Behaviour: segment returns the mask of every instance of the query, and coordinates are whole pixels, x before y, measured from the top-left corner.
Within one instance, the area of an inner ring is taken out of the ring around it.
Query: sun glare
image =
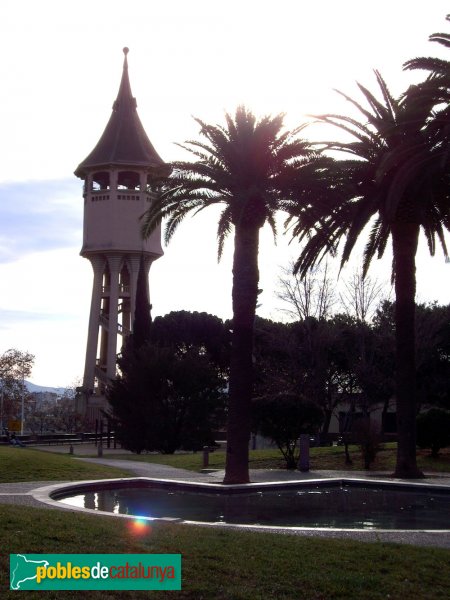
[[[136,537],[141,537],[146,536],[150,534],[152,530],[152,528],[149,523],[147,518],[143,517],[137,517],[129,522],[128,527],[130,534]]]

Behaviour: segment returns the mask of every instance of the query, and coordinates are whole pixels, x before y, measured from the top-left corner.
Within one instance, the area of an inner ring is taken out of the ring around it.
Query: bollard
[[[298,465],[298,469],[303,472],[308,472],[310,467],[309,462],[309,434],[300,434],[300,444],[299,442],[300,449],[300,455]]]
[[[209,465],[209,448],[208,446],[204,446],[203,449],[203,468],[207,468]]]
[[[103,450],[102,441],[100,437],[100,441],[97,447],[97,453],[98,457],[102,457],[103,455]]]
[[[74,453],[74,449],[72,443],[69,448],[69,454],[73,455]]]

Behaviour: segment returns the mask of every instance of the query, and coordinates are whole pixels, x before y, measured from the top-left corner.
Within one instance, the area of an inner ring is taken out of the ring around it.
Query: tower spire
[[[100,139],[90,154],[80,163],[75,171],[75,175],[83,179],[90,170],[114,165],[119,166],[131,165],[144,167],[157,174],[167,174],[167,166],[158,154],[149,139],[143,127],[136,109],[137,105],[136,100],[132,94],[128,71],[128,54],[129,50],[126,46],[123,50],[124,55],[123,70],[118,93],[112,108],[112,114]]]
[[[131,104],[130,105],[131,110],[136,109],[137,105],[136,100],[133,96],[131,91],[131,87],[129,79],[128,68],[128,61],[127,56],[129,52],[128,46],[123,48],[124,57],[122,77],[121,80],[117,97],[113,105],[113,111],[123,110],[127,104]]]

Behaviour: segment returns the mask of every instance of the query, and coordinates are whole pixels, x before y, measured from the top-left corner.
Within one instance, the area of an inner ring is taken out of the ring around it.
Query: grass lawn
[[[345,464],[344,448],[340,446],[333,447],[311,448],[310,455],[311,470],[365,470],[358,446],[350,446],[350,452],[353,464],[349,466]],[[131,460],[138,460],[146,462],[157,463],[200,472],[202,468],[202,451],[195,454],[191,453],[170,455],[154,454],[144,454],[140,455],[132,454],[115,455],[116,459]],[[250,458],[249,463],[250,469],[285,469],[285,463],[281,454],[277,449],[250,451]],[[437,459],[430,458],[430,450],[418,450],[417,456],[419,468],[428,472],[450,472],[450,448],[441,450],[440,455]],[[396,456],[395,444],[385,444],[383,449],[379,452],[376,459],[371,468],[375,471],[394,471]],[[209,464],[211,468],[221,469],[225,468],[225,455],[223,451],[217,450],[209,455]]]
[[[83,462],[68,455],[55,454],[26,448],[19,448],[7,446],[0,446],[0,483],[36,481],[71,481],[87,479],[99,479],[131,476],[127,471],[110,467]]]
[[[17,592],[9,591],[9,553],[182,553],[182,592],[88,592],[89,599],[138,598],[261,600],[269,598],[276,600],[296,599],[309,600],[369,600],[394,599],[435,600],[448,598],[450,586],[450,550],[423,548],[396,544],[364,543],[347,540],[330,540],[254,532],[236,532],[205,528],[174,525],[157,525],[145,536],[135,537],[124,520],[61,511],[0,505],[1,528],[0,533],[0,591],[2,599],[16,598]],[[26,599],[80,598],[80,592],[37,592],[27,591]]]

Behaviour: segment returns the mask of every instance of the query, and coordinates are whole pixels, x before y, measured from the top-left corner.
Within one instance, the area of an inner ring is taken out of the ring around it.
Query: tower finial
[[[127,54],[128,56],[129,49],[128,47],[124,47],[123,50],[124,56],[123,69],[127,71],[128,69]]]

